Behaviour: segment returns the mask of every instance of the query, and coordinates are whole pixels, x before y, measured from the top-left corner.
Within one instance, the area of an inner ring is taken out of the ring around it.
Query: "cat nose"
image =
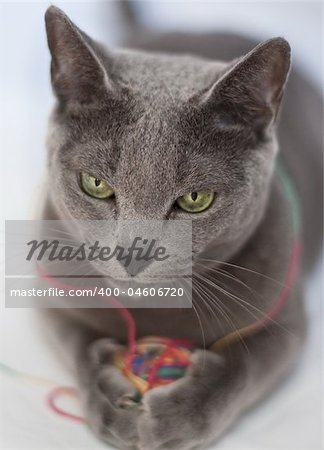
[[[152,260],[145,261],[139,261],[132,259],[129,265],[124,266],[124,261],[119,261],[126,271],[129,276],[134,277],[139,273],[144,271],[152,262]]]
[[[123,250],[123,254],[122,258],[118,258],[118,262],[123,266],[129,276],[134,277],[139,273],[144,271],[153,261],[150,253],[151,247],[151,241],[147,240],[142,240],[138,238],[133,239],[135,240],[129,239],[118,240],[118,244]]]
[[[117,259],[129,276],[134,277],[139,273],[144,271],[155,259],[155,253],[157,249],[162,226],[160,222],[140,221],[119,221],[116,237],[116,243],[121,249],[122,257]]]

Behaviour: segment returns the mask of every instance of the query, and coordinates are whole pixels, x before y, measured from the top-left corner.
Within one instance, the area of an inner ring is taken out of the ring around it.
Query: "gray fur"
[[[57,101],[51,120],[48,138],[50,191],[43,218],[110,219],[192,219],[194,271],[198,285],[194,295],[195,310],[139,309],[133,311],[139,337],[152,334],[191,338],[198,346],[190,372],[181,380],[167,387],[155,389],[146,394],[140,407],[129,400],[135,389],[111,364],[112,351],[126,342],[126,331],[117,312],[113,310],[49,310],[44,313],[64,343],[71,342],[67,357],[73,363],[89,424],[100,438],[122,449],[157,450],[190,450],[204,448],[221,436],[245,410],[263,398],[292,367],[301,347],[306,328],[302,299],[302,276],[284,310],[268,328],[226,349],[220,355],[204,349],[232,330],[233,323],[225,317],[227,313],[234,322],[237,329],[249,324],[270,308],[280,289],[280,284],[285,276],[292,243],[292,227],[289,206],[274,172],[275,159],[278,151],[276,120],[290,65],[290,48],[285,40],[276,38],[260,45],[243,58],[226,63],[211,57],[171,54],[172,48],[162,53],[139,50],[107,50],[80,31],[59,9],[52,7],[45,13],[49,44],[52,55],[52,82]],[[175,200],[184,193],[207,188],[218,193],[214,205],[205,212],[190,217],[173,206]],[[109,181],[116,193],[116,200],[102,202],[88,196],[80,189],[78,178],[81,169]],[[143,49],[154,41],[151,32],[137,32]],[[297,187],[303,193],[317,189],[316,178],[310,188]],[[318,236],[309,253],[311,260],[319,243]],[[315,134],[307,144],[317,146]],[[167,38],[160,38],[161,48]]]

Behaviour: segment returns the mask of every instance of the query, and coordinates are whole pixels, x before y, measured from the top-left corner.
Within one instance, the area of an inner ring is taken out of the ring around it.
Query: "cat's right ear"
[[[259,130],[264,129],[275,122],[278,113],[290,68],[290,46],[286,40],[280,37],[267,40],[260,44],[243,57],[235,61],[223,75],[201,96],[199,101],[203,108],[208,109],[214,114],[218,113],[220,118],[224,117],[226,122],[234,123],[238,121]]]
[[[99,99],[109,91],[112,91],[112,85],[101,62],[91,46],[87,36],[77,28],[69,18],[58,7],[52,6],[47,9],[45,16],[46,27],[48,43],[52,58],[51,65],[51,76],[53,89],[58,99],[63,102],[81,103],[82,104],[92,103]]]

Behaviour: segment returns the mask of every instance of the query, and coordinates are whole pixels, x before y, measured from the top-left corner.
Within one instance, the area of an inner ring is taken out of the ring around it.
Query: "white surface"
[[[49,60],[43,26],[43,15],[48,2],[30,4],[0,3],[0,51],[1,57],[0,108],[2,204],[1,209],[4,218],[18,219],[31,218],[45,179],[45,137],[47,116],[52,102],[48,74]],[[265,403],[245,417],[235,429],[214,448],[221,450],[301,449],[317,450],[321,448],[321,400],[320,367],[322,343],[321,334],[321,280],[322,270],[310,282],[306,297],[311,326],[311,336],[298,368],[290,379]],[[288,37],[293,47],[296,60],[317,83],[321,81],[320,36],[321,17],[319,4],[274,3],[270,4],[205,4],[187,4],[178,6],[171,2],[164,2],[163,8],[158,4],[143,3],[139,8],[145,15],[145,20],[152,20],[156,26],[162,27],[165,22],[171,27],[210,29],[233,29],[266,38],[273,35],[281,35]],[[0,373],[1,416],[0,425],[0,448],[40,448],[45,449],[108,448],[99,442],[82,426],[54,416],[48,411],[44,403],[45,388],[25,384],[22,380],[12,379]],[[31,374],[52,378],[63,384],[73,385],[73,381],[48,347],[31,310],[5,310],[2,295],[0,323],[0,360],[15,368]],[[112,42],[119,31],[112,5],[110,14],[103,3],[74,3],[58,4],[83,28],[95,37]],[[1,266],[2,272],[4,257],[2,253]],[[2,227],[0,241],[4,240]]]

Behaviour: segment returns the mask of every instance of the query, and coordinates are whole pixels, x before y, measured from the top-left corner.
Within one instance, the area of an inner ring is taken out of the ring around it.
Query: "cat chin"
[[[175,282],[182,279],[191,279],[191,275],[185,275],[181,276],[181,275],[169,277],[149,276],[137,276],[139,275],[133,276],[117,276],[117,277],[109,275],[104,275],[104,277],[111,282],[120,283],[139,284],[143,285],[144,284],[153,284],[158,285],[162,283],[164,284],[168,282]]]
[[[179,282],[179,280],[188,279],[192,279],[191,271],[186,266],[182,274],[180,269],[178,273],[174,273],[171,275],[169,270],[159,273],[158,272],[150,273],[145,271],[141,271],[135,275],[129,275],[125,269],[124,273],[120,272],[118,268],[114,274],[114,270],[107,270],[107,267],[95,264],[92,264],[92,267],[97,274],[98,278],[102,278],[107,280],[110,284],[114,284],[117,288],[119,283],[123,283],[134,284],[132,285],[140,284],[143,286],[144,284],[155,285],[164,284],[174,282]]]

